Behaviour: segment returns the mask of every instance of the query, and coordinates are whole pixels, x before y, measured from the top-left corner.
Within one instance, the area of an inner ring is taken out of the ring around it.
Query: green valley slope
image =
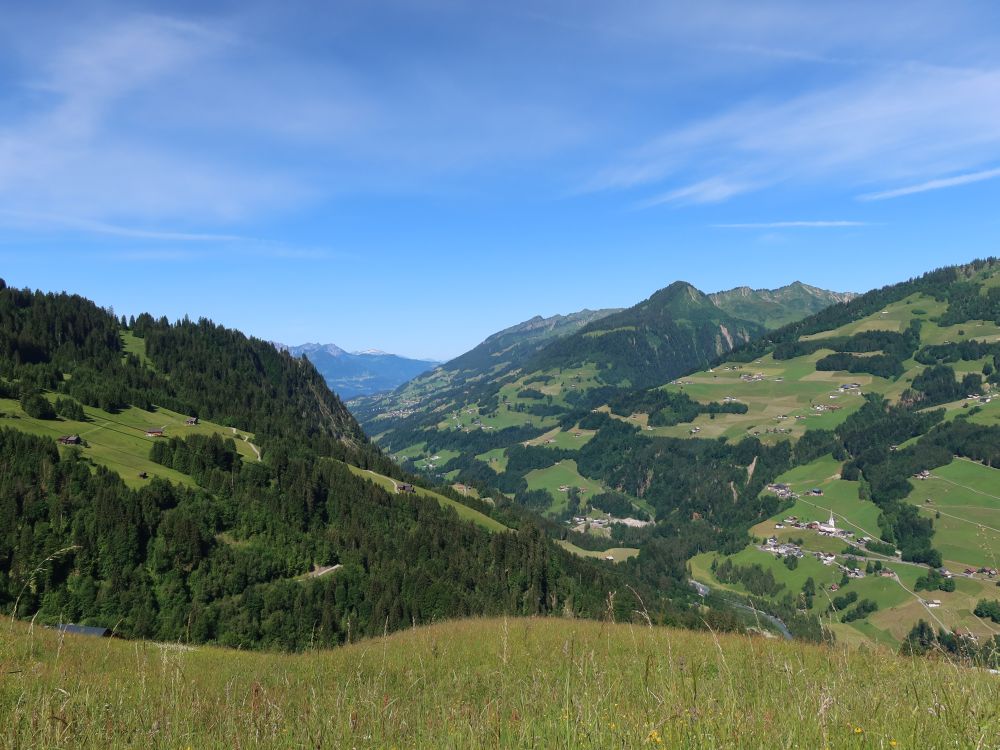
[[[792,318],[824,304],[839,302],[850,297],[797,284],[777,290],[740,291],[706,295],[679,281],[628,310],[596,312],[591,320],[572,315],[573,324],[559,326],[539,319],[495,335],[468,354],[411,383],[379,402],[350,403],[369,432],[398,459],[440,480],[456,480],[482,488],[498,487],[510,496],[544,487],[554,495],[548,508],[538,496],[532,504],[550,515],[567,514],[562,487],[587,488],[583,482],[565,481],[550,487],[529,482],[522,487],[507,468],[506,451],[513,446],[551,446],[571,452],[583,446],[594,433],[581,427],[580,422],[591,410],[700,366],[766,330],[764,324],[736,317],[724,309],[738,299],[745,313],[757,314],[768,320]],[[546,339],[532,339],[529,346],[515,342],[529,330],[550,332]],[[637,497],[631,499],[642,512],[650,512]],[[568,456],[552,454],[551,465]],[[493,474],[509,475],[497,484]]]
[[[794,440],[803,463],[774,480],[785,502],[775,514],[750,529],[756,540],[736,555],[701,554],[691,561],[695,576],[705,583],[745,594],[762,591],[764,576],[772,576],[778,585],[765,596],[796,598],[845,640],[872,639],[897,647],[921,619],[946,632],[970,632],[982,639],[1000,633],[1000,624],[974,614],[979,601],[997,599],[1000,562],[1000,286],[1000,264],[987,262],[938,272],[863,296],[835,316],[818,316],[777,332],[712,368],[681,377],[662,390],[702,402],[725,401],[746,405],[745,413],[699,415],[688,423],[652,429],[652,434],[680,438],[754,439],[774,445]],[[842,622],[853,603],[832,606],[834,601],[851,593],[878,606],[872,614]],[[712,570],[728,560],[745,571],[739,580],[720,580]],[[807,525],[826,521],[831,514],[848,536],[826,534]],[[804,552],[790,571],[781,558]],[[845,577],[844,568],[858,567],[866,576]],[[812,580],[816,594],[802,597],[807,578]],[[636,413],[627,420],[642,425],[649,415]],[[769,548],[761,542],[769,537],[778,542]]]

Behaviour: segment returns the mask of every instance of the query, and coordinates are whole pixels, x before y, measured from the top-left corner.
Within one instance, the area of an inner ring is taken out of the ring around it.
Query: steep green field
[[[884,649],[810,646],[746,636],[716,635],[634,625],[552,619],[450,621],[332,650],[285,655],[94,639],[6,623],[1,641],[0,746],[9,747],[112,748],[350,747],[355,748],[738,748],[763,747],[900,748],[993,747],[1000,732],[1000,683],[994,675],[921,658],[900,658]]]
[[[546,490],[553,496],[553,503],[548,512],[557,512],[566,506],[567,493],[558,488],[565,486],[579,488],[581,492],[581,503],[606,490],[601,483],[584,477],[578,472],[576,462],[572,460],[563,460],[550,467],[531,471],[525,476],[530,490]]]
[[[498,448],[476,456],[477,459],[486,463],[497,472],[501,473],[506,469],[507,459],[504,448]]]
[[[614,562],[621,562],[637,555],[640,551],[635,548],[610,548],[602,551],[588,550],[583,549],[565,540],[561,540],[557,542],[562,548],[580,556],[604,559],[609,559]]]
[[[78,449],[87,457],[119,473],[128,486],[137,487],[149,482],[138,475],[144,472],[151,477],[157,476],[193,487],[195,481],[189,476],[149,460],[150,448],[154,442],[164,438],[146,437],[147,429],[164,429],[166,437],[184,437],[194,434],[207,435],[218,434],[226,438],[234,438],[237,450],[247,460],[258,460],[252,434],[203,420],[193,426],[185,425],[186,416],[161,407],[151,412],[134,407],[130,407],[114,414],[89,406],[83,407],[87,420],[82,422],[60,418],[56,420],[38,420],[27,415],[16,400],[0,398],[0,426],[9,426],[23,431],[56,439],[64,435],[79,434],[87,445]]]
[[[952,463],[934,470],[929,479],[915,482],[915,488],[907,499],[919,507],[922,513],[935,519],[935,544],[954,568],[986,566],[1000,568],[1000,471],[968,460],[956,459]]]
[[[919,293],[910,295],[898,301],[886,305],[878,312],[851,323],[819,333],[803,336],[801,340],[812,340],[845,335],[853,335],[860,332],[875,330],[889,330],[897,332],[903,332],[914,318],[929,322],[943,314],[947,308],[947,304],[928,295]]]
[[[443,506],[453,508],[462,519],[471,521],[493,532],[506,531],[510,530],[498,521],[476,510],[443,495],[417,486],[414,490],[418,496],[432,498]],[[397,492],[398,485],[396,481],[383,475],[351,465],[345,465],[352,473],[376,484],[392,492]]]
[[[808,429],[832,429],[860,407],[862,399],[858,393],[873,390],[884,392],[891,389],[891,382],[871,375],[816,371],[814,364],[831,350],[821,350],[814,354],[777,362],[770,354],[750,363],[728,362],[711,369],[682,378],[667,386],[668,390],[684,393],[702,403],[721,402],[728,398],[747,405],[747,414],[700,415],[692,422],[664,428],[654,428],[650,433],[674,437],[688,437],[692,428],[699,427],[698,437],[725,437],[733,441],[752,434],[767,442],[799,437]],[[858,390],[842,392],[840,386],[855,382],[862,387]],[[748,383],[744,378],[761,378]]]
[[[557,428],[527,442],[528,445],[557,448],[568,450],[577,450],[585,445],[596,435],[596,431],[576,429],[565,431]]]

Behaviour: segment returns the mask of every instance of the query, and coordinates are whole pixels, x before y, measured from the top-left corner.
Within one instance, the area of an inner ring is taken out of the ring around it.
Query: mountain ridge
[[[767,329],[774,329],[817,312],[831,305],[847,303],[859,295],[853,292],[832,292],[797,280],[784,286],[773,289],[755,289],[748,286],[740,286],[707,295],[714,304],[736,316],[754,319],[762,323]]]

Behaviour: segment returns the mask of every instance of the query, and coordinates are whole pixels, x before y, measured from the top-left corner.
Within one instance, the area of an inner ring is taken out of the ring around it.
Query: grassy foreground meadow
[[[994,748],[1000,746],[1000,676],[924,658],[904,658],[877,647],[852,649],[632,625],[550,619],[496,619],[447,622],[327,651],[290,655],[175,646],[71,636],[21,623],[3,623],[0,633],[0,747],[287,748],[671,747],[868,748]]]

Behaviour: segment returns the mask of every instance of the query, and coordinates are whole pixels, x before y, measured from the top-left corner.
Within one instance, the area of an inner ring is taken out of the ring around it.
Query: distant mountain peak
[[[410,359],[372,348],[353,352],[348,352],[333,344],[306,343],[298,346],[287,346],[276,342],[275,346],[297,357],[306,356],[326,380],[330,388],[345,399],[350,399],[392,389],[439,364],[437,361]]]
[[[331,356],[338,357],[347,354],[347,352],[334,344],[307,343],[299,345],[289,345],[278,342],[272,342],[277,349],[282,350],[286,350],[294,356],[300,356],[304,354],[313,354],[319,352],[323,352]]]

